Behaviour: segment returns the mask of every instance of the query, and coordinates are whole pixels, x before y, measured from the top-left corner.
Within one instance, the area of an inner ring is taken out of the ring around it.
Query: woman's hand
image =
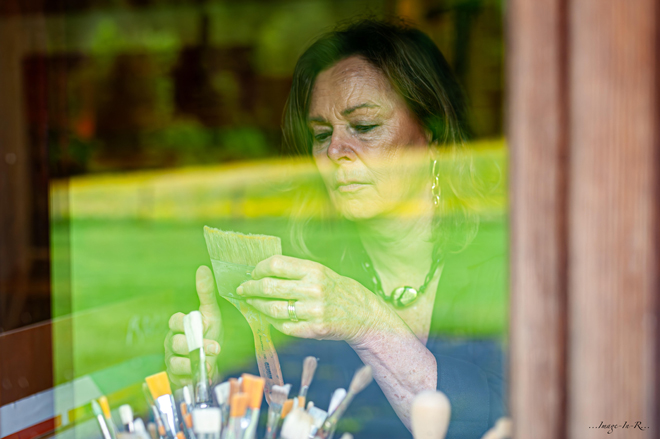
[[[196,288],[200,303],[199,311],[202,315],[204,327],[204,348],[206,355],[207,370],[212,380],[216,372],[216,360],[221,348],[220,344],[223,332],[221,312],[217,302],[213,274],[207,266],[200,266],[196,273]],[[165,340],[165,361],[170,381],[179,387],[191,383],[191,370],[188,347],[184,331],[183,318],[185,313],[176,313],[169,319],[169,331]]]
[[[247,281],[237,288],[237,294],[245,298],[247,303],[265,315],[269,322],[277,329],[286,334],[303,338],[338,340],[345,340],[353,345],[363,343],[377,326],[386,310],[385,303],[355,280],[340,275],[320,264],[310,261],[284,256],[273,256],[259,263],[252,272],[253,280]],[[295,311],[299,322],[291,322],[288,310],[288,300],[295,300]]]

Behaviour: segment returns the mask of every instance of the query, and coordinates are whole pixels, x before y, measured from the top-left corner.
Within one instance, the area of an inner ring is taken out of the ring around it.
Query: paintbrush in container
[[[305,407],[306,397],[309,387],[312,381],[318,364],[318,360],[314,356],[309,356],[304,359],[303,365],[303,369],[301,379],[301,385],[298,398],[298,406],[302,408]]]
[[[96,400],[92,400],[91,404],[94,414],[95,415],[102,433],[104,439],[113,439],[106,421],[102,408]]]
[[[256,437],[257,425],[258,425],[260,409],[263,397],[263,392],[265,384],[265,380],[263,378],[245,374],[243,376],[243,384],[245,385],[248,396],[248,410],[247,417],[249,421],[247,426],[243,435],[243,439],[253,439]]]
[[[279,360],[270,333],[270,325],[261,313],[250,307],[236,293],[237,287],[245,281],[251,280],[251,272],[258,263],[272,256],[282,254],[280,238],[266,235],[248,235],[232,232],[223,231],[205,226],[204,234],[213,269],[219,294],[235,306],[245,317],[253,333],[255,344],[255,352],[260,375],[266,380],[265,387],[266,400],[269,404],[272,385],[284,385]]]
[[[371,367],[367,365],[359,369],[354,376],[350,384],[347,394],[333,413],[326,419],[321,428],[317,432],[316,437],[320,439],[331,439],[333,435],[339,420],[350,404],[355,396],[365,388],[373,379]]]
[[[158,437],[164,437],[166,433],[157,407],[148,386],[146,382],[142,384],[143,393],[147,402],[151,409],[154,416],[154,424],[156,428],[156,432]]]
[[[347,392],[346,391],[346,390],[342,388],[337,388],[333,393],[330,402],[328,410],[328,415],[331,415],[336,409],[341,402],[345,397]]]
[[[134,417],[133,412],[131,406],[127,404],[124,404],[119,407],[119,414],[125,431],[131,433],[135,432],[134,423]]]
[[[109,403],[106,396],[102,396],[97,400],[101,408],[106,421],[107,426],[110,433],[111,437],[116,438],[116,428],[111,416],[111,412],[110,408]]]
[[[217,405],[221,410],[221,422],[223,428],[227,425],[229,414],[230,388],[230,382],[227,381],[215,386],[214,391]]]
[[[301,408],[297,408],[290,413],[286,418],[283,423],[280,435],[281,439],[309,439],[313,426],[314,421],[312,417]]]
[[[186,406],[186,410],[188,413],[191,412],[194,406],[193,403],[193,397],[192,399],[193,390],[192,392],[193,386],[191,385],[187,385],[182,388],[183,401],[185,401],[181,404]]]
[[[280,418],[282,414],[283,406],[287,399],[291,386],[288,384],[284,386],[275,385],[272,389],[271,397],[271,401],[268,412],[266,431],[264,439],[275,439]],[[293,403],[292,399],[290,403]]]
[[[223,439],[241,439],[243,432],[241,421],[244,417],[246,413],[248,402],[248,395],[244,393],[240,392],[235,394],[234,394],[230,402],[230,417],[227,428],[224,430]]]
[[[221,439],[221,412],[219,408],[215,407],[208,407],[206,408],[197,408],[192,411],[193,426],[196,439]]]
[[[149,376],[145,380],[149,388],[150,393],[153,398],[161,421],[167,437],[170,439],[176,438],[179,428],[179,423],[177,411],[166,371],[160,373]]]
[[[322,426],[328,415],[326,411],[312,405],[307,407],[307,413],[312,417],[314,421],[310,435],[310,437],[314,437],[319,428]]]
[[[448,428],[451,412],[451,407],[448,399],[441,391],[435,391],[429,390],[418,393],[414,398],[411,409],[411,428],[414,439],[444,439]]]
[[[140,418],[138,418],[134,420],[134,426],[135,434],[142,439],[150,439],[150,435],[147,430],[145,426],[144,421]]]
[[[209,383],[206,366],[206,359],[203,344],[203,327],[202,316],[199,311],[193,311],[185,316],[183,320],[186,339],[188,345],[193,383],[194,403],[194,407],[209,407],[211,400],[211,396],[209,390]],[[188,409],[192,410],[192,406]]]

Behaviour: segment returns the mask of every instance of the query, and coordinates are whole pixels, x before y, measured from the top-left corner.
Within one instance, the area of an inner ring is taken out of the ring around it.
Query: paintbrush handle
[[[251,308],[243,301],[223,296],[227,300],[235,306],[245,317],[253,333],[255,345],[255,353],[258,367],[261,377],[265,379],[264,393],[267,402],[270,406],[272,387],[275,385],[284,385],[279,359],[270,333],[270,325],[264,318],[262,314]]]
[[[266,432],[264,438],[265,439],[275,439],[277,431],[278,424],[281,416],[281,407],[279,410],[272,408],[275,406],[271,406],[268,412],[268,416]]]
[[[354,395],[349,391],[346,396],[339,405],[333,413],[326,419],[321,427],[316,433],[315,438],[322,439],[332,439],[339,420],[346,410],[352,401]]]

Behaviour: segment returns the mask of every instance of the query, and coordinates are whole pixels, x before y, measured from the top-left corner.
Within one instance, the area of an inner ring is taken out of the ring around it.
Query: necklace
[[[423,284],[417,289],[410,286],[401,286],[394,289],[389,294],[384,292],[382,286],[381,281],[366,251],[364,251],[364,261],[361,266],[371,278],[374,288],[374,292],[383,298],[387,302],[392,303],[394,307],[399,309],[407,307],[414,302],[425,292],[438,269],[442,261],[442,259],[436,246],[435,245],[432,253],[433,257],[432,262]]]

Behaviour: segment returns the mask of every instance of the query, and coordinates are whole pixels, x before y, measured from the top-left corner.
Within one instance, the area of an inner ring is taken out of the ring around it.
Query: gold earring
[[[441,191],[439,179],[439,169],[436,158],[435,160],[434,158],[432,168],[432,179],[433,177],[431,191],[433,202],[435,207],[439,207],[440,201]]]

